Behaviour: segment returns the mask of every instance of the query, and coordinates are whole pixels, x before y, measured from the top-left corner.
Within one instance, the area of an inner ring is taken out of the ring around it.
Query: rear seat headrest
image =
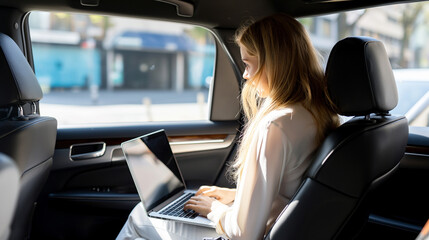
[[[384,46],[381,42],[373,38],[365,37],[350,37],[340,41],[335,45],[330,54],[326,70],[326,74],[329,93],[332,99],[337,106],[339,114],[347,116],[361,116],[373,113],[387,113],[397,105],[398,99],[397,89],[391,66]]]

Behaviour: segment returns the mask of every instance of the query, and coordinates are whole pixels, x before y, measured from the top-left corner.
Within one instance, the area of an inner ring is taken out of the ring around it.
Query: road
[[[45,95],[41,102],[47,104],[75,105],[78,106],[105,105],[139,104],[142,104],[144,98],[149,99],[152,104],[186,103],[196,103],[199,94],[203,96],[204,102],[207,102],[208,90],[204,89],[205,90],[187,90],[182,92],[161,90],[117,90],[113,91],[105,90],[101,90],[96,93],[86,90],[72,90],[64,91],[58,90],[43,94]]]
[[[185,91],[181,92],[167,91],[100,91],[96,94],[91,95],[91,91],[53,91],[45,94],[40,103],[41,115],[56,117],[59,127],[74,125],[101,124],[159,121],[167,121],[200,120],[208,119],[208,112],[207,101],[208,91]]]

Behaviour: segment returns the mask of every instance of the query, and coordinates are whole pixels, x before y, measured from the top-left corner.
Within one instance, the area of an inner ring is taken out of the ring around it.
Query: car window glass
[[[408,118],[410,126],[429,126],[429,23],[429,3],[423,2],[413,3],[393,5],[353,11],[315,17],[299,19],[307,29],[314,45],[318,49],[324,60],[324,64],[326,64],[330,51],[337,41],[348,36],[368,36],[373,37],[383,42],[389,57],[397,84],[399,100],[397,107],[390,112],[393,114],[399,114],[404,115]]]
[[[44,92],[44,97],[40,102],[41,114],[56,117],[60,127],[69,125],[134,122],[208,120],[208,95],[214,71],[215,53],[214,37],[205,29],[191,25],[120,17],[36,11],[30,14],[29,22],[36,76]]]

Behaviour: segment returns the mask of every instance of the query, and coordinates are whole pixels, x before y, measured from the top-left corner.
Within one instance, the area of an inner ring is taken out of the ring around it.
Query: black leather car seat
[[[279,217],[265,238],[270,240],[285,239],[319,239],[350,239],[352,235],[346,232],[352,219],[362,211],[360,207],[368,192],[390,175],[398,165],[404,153],[408,136],[408,122],[404,116],[392,116],[388,113],[397,105],[398,98],[396,85],[388,57],[382,43],[376,39],[363,37],[351,37],[339,41],[331,51],[326,70],[329,92],[338,109],[339,114],[347,116],[356,116],[335,130],[327,137],[318,150],[305,178],[298,191]]]
[[[7,156],[1,153],[0,154],[0,216],[0,240],[7,240],[10,232],[10,226],[12,218],[15,208],[17,200],[19,187],[19,175],[18,170],[16,166],[12,160]]]
[[[34,73],[21,51],[14,41],[7,35],[0,33],[0,151],[10,156],[15,162],[18,167],[20,174],[20,188],[18,201],[12,224],[10,239],[27,239],[35,203],[43,185],[46,181],[51,167],[55,144],[57,128],[57,122],[54,118],[48,117],[42,117],[39,115],[38,102],[42,97],[42,92]]]

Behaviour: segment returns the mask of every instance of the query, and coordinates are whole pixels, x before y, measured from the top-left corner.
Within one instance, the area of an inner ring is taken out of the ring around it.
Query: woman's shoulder
[[[310,118],[311,120],[311,113],[300,104],[296,104],[276,109],[267,114],[265,118],[267,122],[279,122],[286,121],[290,122],[298,120],[300,120],[300,121],[304,118]]]
[[[281,129],[286,130],[284,129],[293,130],[302,130],[302,128],[307,128],[315,125],[315,123],[311,114],[311,113],[300,104],[296,104],[294,105],[288,106],[271,111],[265,118],[266,127],[275,126]]]
[[[267,123],[279,121],[283,118],[288,117],[286,118],[291,118],[293,115],[294,109],[295,111],[294,107],[284,107],[272,111],[266,115],[265,119]]]

